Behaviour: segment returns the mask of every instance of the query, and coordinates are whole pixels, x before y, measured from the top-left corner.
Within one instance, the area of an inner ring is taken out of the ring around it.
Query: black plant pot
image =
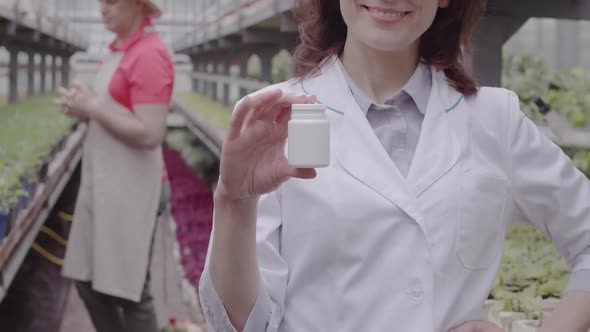
[[[67,136],[64,136],[59,139],[59,140],[53,147],[50,155],[52,160],[55,156],[57,154],[62,150],[65,145],[65,143]]]
[[[76,131],[80,122],[78,121],[74,121],[76,122],[73,122],[70,128],[70,132],[72,132]]]
[[[58,145],[58,151],[60,151],[64,148],[67,137],[67,135],[65,135],[61,137],[57,145]]]
[[[3,238],[7,235],[9,231],[11,218],[11,214],[10,211],[4,211],[0,212],[0,242],[1,242]]]
[[[49,156],[45,158],[39,167],[37,173],[37,175],[39,183],[43,183],[46,181],[48,173],[48,170],[49,160],[53,159],[51,158],[50,158]]]

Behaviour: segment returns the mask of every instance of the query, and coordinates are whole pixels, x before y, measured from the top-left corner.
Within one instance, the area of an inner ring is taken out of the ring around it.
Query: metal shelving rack
[[[31,247],[32,244],[40,230],[80,161],[82,156],[82,144],[86,131],[86,124],[80,124],[75,131],[70,134],[65,142],[64,147],[49,164],[48,175],[46,181],[38,186],[34,197],[29,204],[27,209],[21,212],[14,227],[7,236],[0,243],[0,302],[4,298],[8,289]]]

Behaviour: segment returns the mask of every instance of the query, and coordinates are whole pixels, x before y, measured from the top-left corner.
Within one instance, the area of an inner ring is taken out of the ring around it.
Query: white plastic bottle
[[[287,156],[289,165],[299,168],[316,168],[327,167],[330,163],[330,126],[325,112],[326,106],[319,104],[294,104],[292,107],[291,118],[288,125],[288,143]]]

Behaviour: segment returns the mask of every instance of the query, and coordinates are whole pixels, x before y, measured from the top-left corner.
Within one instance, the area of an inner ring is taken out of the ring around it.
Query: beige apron
[[[70,233],[63,271],[64,276],[83,281],[91,281],[93,288],[99,292],[138,302],[146,279],[150,256],[150,248],[155,224],[160,192],[163,161],[161,147],[154,150],[143,150],[131,147],[117,139],[95,121],[90,121],[87,137],[84,145],[82,165],[82,178],[74,215],[74,222]],[[99,70],[95,83],[95,90],[107,110],[114,112],[130,112],[126,108],[114,101],[109,92],[109,85],[111,78],[123,56],[124,52],[116,52],[109,55]]]

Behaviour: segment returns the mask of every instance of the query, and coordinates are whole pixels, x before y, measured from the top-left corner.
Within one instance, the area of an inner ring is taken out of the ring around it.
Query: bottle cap
[[[293,104],[291,110],[292,110],[291,115],[291,119],[300,119],[304,120],[321,119],[326,119],[326,107],[321,104]]]

